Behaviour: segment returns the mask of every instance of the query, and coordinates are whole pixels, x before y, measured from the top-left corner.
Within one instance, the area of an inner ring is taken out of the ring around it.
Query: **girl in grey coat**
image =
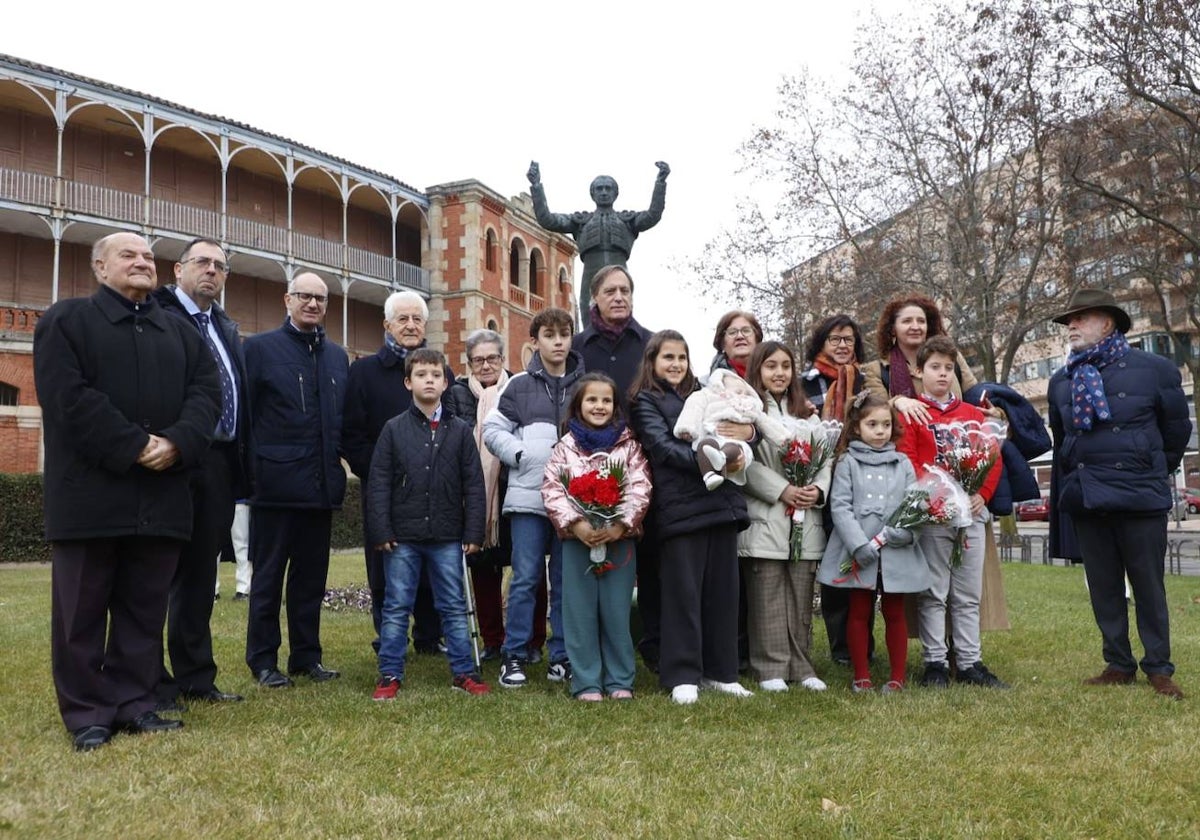
[[[929,573],[925,559],[910,530],[885,526],[886,519],[899,507],[907,487],[915,481],[915,471],[906,457],[893,446],[900,431],[892,409],[884,399],[864,391],[856,396],[849,410],[840,447],[843,451],[835,467],[829,501],[834,528],[818,570],[817,580],[827,585],[851,589],[846,640],[854,673],[852,688],[854,692],[873,691],[867,655],[870,616],[877,588],[880,592],[891,674],[884,691],[904,689],[907,651],[907,631],[902,593],[923,591],[929,587]]]

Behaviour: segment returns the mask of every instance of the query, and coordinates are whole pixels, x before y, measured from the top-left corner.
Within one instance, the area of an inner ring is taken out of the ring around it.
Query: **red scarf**
[[[913,398],[917,397],[909,369],[908,362],[898,345],[893,345],[889,357],[890,374],[889,379],[889,396],[905,396]]]
[[[853,396],[853,388],[858,374],[859,366],[856,360],[843,365],[837,364],[828,353],[822,350],[814,361],[814,365],[829,384],[827,388],[821,414],[822,419],[845,420],[845,405],[847,396]]]

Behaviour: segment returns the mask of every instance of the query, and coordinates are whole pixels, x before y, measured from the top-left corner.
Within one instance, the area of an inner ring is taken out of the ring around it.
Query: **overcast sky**
[[[602,3],[356,2],[289,4],[244,2],[108,4],[69,1],[9,4],[0,33],[0,51],[249,124],[389,174],[417,188],[473,177],[508,197],[529,189],[524,175],[531,159],[539,160],[550,207],[559,213],[591,208],[587,185],[598,174],[613,175],[621,187],[616,209],[644,209],[649,201],[658,159],[671,164],[666,210],[660,225],[639,238],[629,265],[637,284],[634,313],[647,328],[676,327],[689,338],[698,369],[708,365],[713,326],[724,307],[677,285],[683,269],[717,231],[733,222],[735,199],[750,188],[736,153],[755,125],[771,122],[779,81],[805,67],[834,76],[850,62],[854,24],[873,7],[885,12],[908,4],[908,0],[840,0],[836,3],[747,1],[719,6],[610,0]]]

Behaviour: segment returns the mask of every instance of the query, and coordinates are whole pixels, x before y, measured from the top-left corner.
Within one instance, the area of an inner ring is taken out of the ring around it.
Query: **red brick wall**
[[[38,456],[40,437],[40,428],[22,428],[18,426],[17,417],[9,413],[0,413],[0,473],[29,473],[38,471]],[[32,354],[10,351],[0,353],[0,382],[14,386],[18,389],[18,406],[37,406],[37,401],[33,378]]]

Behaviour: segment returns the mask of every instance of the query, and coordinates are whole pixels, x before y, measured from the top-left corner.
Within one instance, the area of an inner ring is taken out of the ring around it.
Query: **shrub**
[[[41,474],[0,474],[0,562],[48,562],[50,557],[49,546],[44,539],[43,516],[43,487]]]
[[[349,476],[347,482],[346,492],[341,510],[333,513],[331,529],[331,549],[348,549],[361,547],[363,541],[362,530],[363,526],[362,517],[361,485],[357,477]]]

